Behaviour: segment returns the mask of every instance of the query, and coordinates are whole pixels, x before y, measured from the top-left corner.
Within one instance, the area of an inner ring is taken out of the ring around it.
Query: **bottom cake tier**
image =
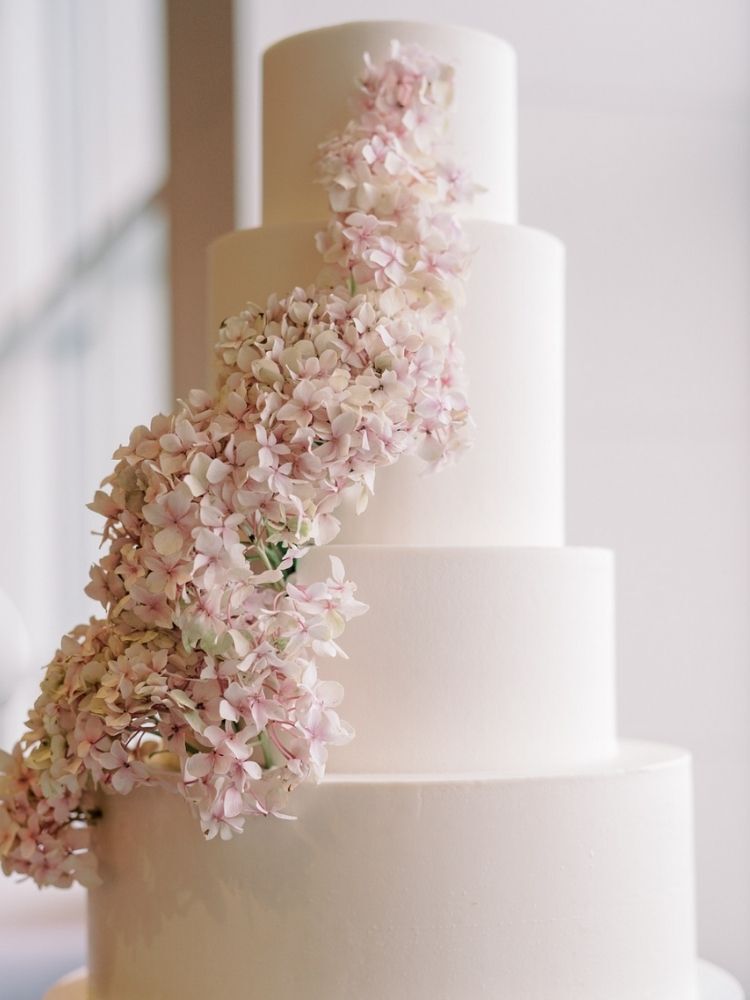
[[[335,775],[316,786],[302,786],[292,798],[298,821],[254,820],[234,841],[205,841],[182,799],[165,791],[148,789],[106,799],[95,843],[104,883],[90,894],[90,1000],[204,1000],[205,996],[319,1000],[692,1000],[696,997],[690,759],[684,751],[650,744],[624,742],[612,762],[572,773],[515,780],[489,774],[423,775]]]

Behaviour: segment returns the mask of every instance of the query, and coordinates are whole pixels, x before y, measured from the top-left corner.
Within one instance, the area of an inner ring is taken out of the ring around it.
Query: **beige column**
[[[233,81],[232,0],[167,0],[170,138],[170,173],[167,190],[170,225],[170,268],[173,390],[175,395],[183,397],[190,388],[206,386],[208,349],[205,251],[210,240],[234,227],[234,85]]]

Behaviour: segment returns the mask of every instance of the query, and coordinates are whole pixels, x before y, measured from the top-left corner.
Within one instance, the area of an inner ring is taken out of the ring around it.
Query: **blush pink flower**
[[[229,732],[219,726],[209,726],[204,731],[202,739],[210,745],[211,749],[204,752],[200,752],[189,758],[185,766],[186,774],[191,778],[202,778],[209,774],[226,774],[235,762],[248,762],[252,753],[247,744],[251,732],[237,733]]]
[[[116,742],[111,747],[109,751],[96,753],[97,761],[105,771],[105,780],[109,782],[114,790],[121,794],[127,794],[135,787],[146,782],[150,775],[147,767],[136,759],[121,742]]]
[[[173,555],[181,550],[187,536],[195,521],[195,512],[192,495],[186,484],[181,484],[172,491],[160,497],[154,502],[143,506],[143,515],[146,521],[160,529],[154,537],[154,546],[158,554],[168,556]]]
[[[463,385],[456,317],[470,254],[454,212],[454,201],[473,186],[443,155],[452,70],[418,47],[395,45],[382,67],[367,61],[361,81],[359,113],[320,151],[319,178],[329,198],[331,218],[315,240],[326,268],[317,283],[247,305],[222,325],[216,346],[217,392],[195,390],[171,412],[134,429],[90,507],[104,518],[102,553],[87,589],[105,613],[65,637],[46,671],[21,744],[0,762],[0,855],[4,870],[60,886],[96,878],[88,833],[100,804],[96,790],[125,794],[141,784],[158,784],[163,766],[175,771],[177,791],[191,803],[206,837],[236,835],[249,817],[287,817],[285,802],[297,784],[323,777],[329,749],[349,741],[354,733],[339,714],[342,686],[318,677],[319,657],[344,655],[339,641],[349,620],[366,611],[340,561],[333,559],[329,578],[296,583],[295,566],[313,544],[328,544],[340,529],[339,508],[345,496],[355,494],[357,511],[364,512],[379,469],[410,453],[436,468],[458,456],[469,443],[470,421]]]

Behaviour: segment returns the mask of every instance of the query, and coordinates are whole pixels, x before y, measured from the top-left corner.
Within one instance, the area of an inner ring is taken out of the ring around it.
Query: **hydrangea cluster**
[[[285,800],[295,784],[324,774],[328,748],[348,741],[354,734],[337,712],[342,685],[318,678],[317,657],[341,654],[337,641],[347,621],[365,610],[335,557],[327,581],[295,582],[294,569],[311,545],[327,544],[339,531],[338,509],[348,495],[360,512],[373,489],[375,472],[405,453],[420,454],[432,468],[456,456],[468,443],[469,416],[461,385],[455,318],[469,256],[453,207],[473,191],[465,176],[444,158],[444,135],[451,94],[451,69],[420,49],[394,44],[390,58],[379,68],[366,59],[356,117],[320,150],[320,179],[329,196],[331,218],[316,240],[325,265],[317,285],[252,305],[223,323],[215,349],[219,380],[214,396],[196,390],[173,412],[135,429],[91,505],[104,519],[102,559],[92,569],[88,593],[102,604],[105,613],[65,637],[45,676],[22,741],[4,760],[0,782],[0,849],[4,870],[31,876],[40,884],[90,883],[97,877],[88,838],[104,790],[125,794],[138,785],[168,783],[192,803],[206,837],[241,832],[247,816],[285,816]]]

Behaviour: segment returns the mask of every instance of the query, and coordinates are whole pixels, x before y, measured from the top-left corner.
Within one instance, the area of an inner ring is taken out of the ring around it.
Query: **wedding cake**
[[[0,759],[0,857],[4,871],[63,888],[81,881],[89,893],[89,972],[49,995],[104,1000],[204,1000],[220,996],[293,1000],[740,1000],[739,988],[695,958],[691,762],[683,749],[616,738],[612,558],[608,551],[565,547],[563,525],[563,248],[555,238],[516,222],[515,59],[505,42],[472,29],[366,21],[294,36],[270,48],[264,58],[263,227],[226,235],[209,250],[210,325],[216,363],[216,392],[199,391],[134,431],[91,505],[105,520],[102,551],[87,591],[105,610],[67,635],[46,671],[22,739]],[[443,156],[450,108],[449,141],[467,172]],[[352,118],[352,80],[360,78],[359,102]]]
[[[461,332],[476,439],[473,448],[449,469],[424,477],[410,456],[378,472],[374,495],[362,518],[350,512],[334,545],[313,550],[299,565],[300,581],[324,577],[331,553],[340,557],[371,611],[348,627],[343,643],[350,659],[327,670],[346,683],[346,712],[357,738],[332,752],[322,785],[303,785],[295,792],[294,821],[256,820],[234,840],[205,842],[182,799],[147,788],[111,798],[93,837],[104,880],[90,895],[90,993],[92,1000],[196,1000],[218,996],[367,1000],[606,1000],[693,1000],[697,996],[690,761],[685,750],[616,739],[613,646],[613,560],[608,551],[565,547],[563,529],[563,337],[564,249],[555,237],[516,224],[515,54],[502,40],[470,29],[401,23],[356,23],[294,36],[270,48],[263,62],[263,227],[224,236],[210,248],[210,329],[271,292],[313,282],[321,264],[314,240],[328,209],[311,169],[319,141],[346,122],[351,88],[365,53],[383,60],[392,39],[419,44],[456,68],[452,144],[482,189],[464,215],[464,228],[474,249]]]

